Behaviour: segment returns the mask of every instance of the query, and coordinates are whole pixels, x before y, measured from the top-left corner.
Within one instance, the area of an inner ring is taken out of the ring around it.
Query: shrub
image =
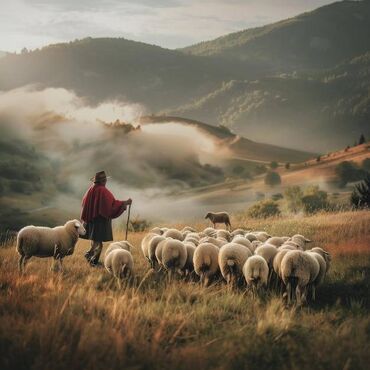
[[[150,227],[151,223],[145,219],[142,219],[138,216],[135,217],[135,218],[130,221],[130,227],[129,227],[131,231],[138,232],[144,231],[148,229]]]
[[[285,169],[289,170],[290,168],[290,164],[288,161],[285,165]]]
[[[275,193],[277,194],[274,194],[270,197],[275,201],[282,199],[283,199],[283,194],[279,193]]]
[[[276,172],[269,171],[266,175],[264,181],[266,185],[273,186],[281,184],[281,179],[280,175]]]
[[[31,184],[25,181],[13,180],[10,184],[10,190],[16,193],[27,194],[31,194],[33,189]]]
[[[271,169],[275,169],[278,168],[278,163],[275,161],[271,161],[270,166]]]
[[[259,202],[250,207],[247,212],[248,216],[254,218],[266,218],[275,216],[279,216],[281,213],[278,205],[276,201],[270,200],[263,200]]]
[[[315,213],[322,210],[327,210],[329,207],[328,199],[327,201],[328,196],[327,192],[320,190],[318,186],[311,186],[306,189],[302,198],[301,198],[303,209],[306,214],[310,214]]]
[[[344,161],[339,164],[335,167],[335,172],[337,176],[339,184],[340,187],[344,187],[348,182],[352,182],[357,181],[364,179],[366,172],[365,170],[361,169],[353,162],[348,161]]]
[[[284,193],[287,203],[288,209],[293,212],[296,213],[303,207],[302,201],[303,193],[300,187],[298,186],[291,186],[286,189]]]
[[[361,164],[362,169],[368,172],[370,172],[370,158],[367,158],[362,161],[362,166]]]
[[[351,195],[351,201],[352,205],[356,208],[370,208],[370,174],[368,174],[365,178],[360,184],[356,185]]]

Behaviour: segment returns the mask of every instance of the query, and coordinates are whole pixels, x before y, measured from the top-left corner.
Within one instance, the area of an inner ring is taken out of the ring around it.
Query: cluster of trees
[[[352,161],[344,161],[336,166],[335,171],[338,181],[338,185],[341,187],[346,187],[347,183],[360,181],[364,179],[370,171],[370,158],[367,158],[362,161],[361,166]]]

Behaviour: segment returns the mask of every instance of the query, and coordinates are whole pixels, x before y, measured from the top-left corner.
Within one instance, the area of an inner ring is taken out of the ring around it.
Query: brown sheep
[[[225,224],[226,228],[232,229],[231,228],[230,218],[227,212],[218,212],[216,213],[210,212],[209,211],[205,217],[205,219],[209,219],[213,224],[213,227],[216,228],[216,224]]]

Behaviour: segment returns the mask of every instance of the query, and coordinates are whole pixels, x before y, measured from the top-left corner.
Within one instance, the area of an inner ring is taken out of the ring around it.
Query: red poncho
[[[109,219],[117,218],[123,213],[126,208],[125,202],[123,201],[116,200],[111,192],[102,184],[94,184],[88,189],[83,198],[82,205],[81,220],[87,223],[91,221],[95,218],[99,216]]]

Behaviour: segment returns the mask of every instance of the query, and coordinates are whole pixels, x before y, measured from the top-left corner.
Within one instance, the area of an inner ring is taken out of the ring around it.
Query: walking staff
[[[92,266],[97,266],[103,246],[103,242],[109,241],[113,241],[112,219],[119,217],[132,203],[132,198],[125,201],[116,200],[111,192],[106,187],[107,179],[110,177],[107,177],[105,171],[99,171],[94,177],[90,179],[93,183],[84,195],[82,202],[81,220],[84,222],[84,226],[86,230],[85,239],[91,240],[91,246],[85,257]],[[126,239],[127,237],[127,230],[126,232]]]

